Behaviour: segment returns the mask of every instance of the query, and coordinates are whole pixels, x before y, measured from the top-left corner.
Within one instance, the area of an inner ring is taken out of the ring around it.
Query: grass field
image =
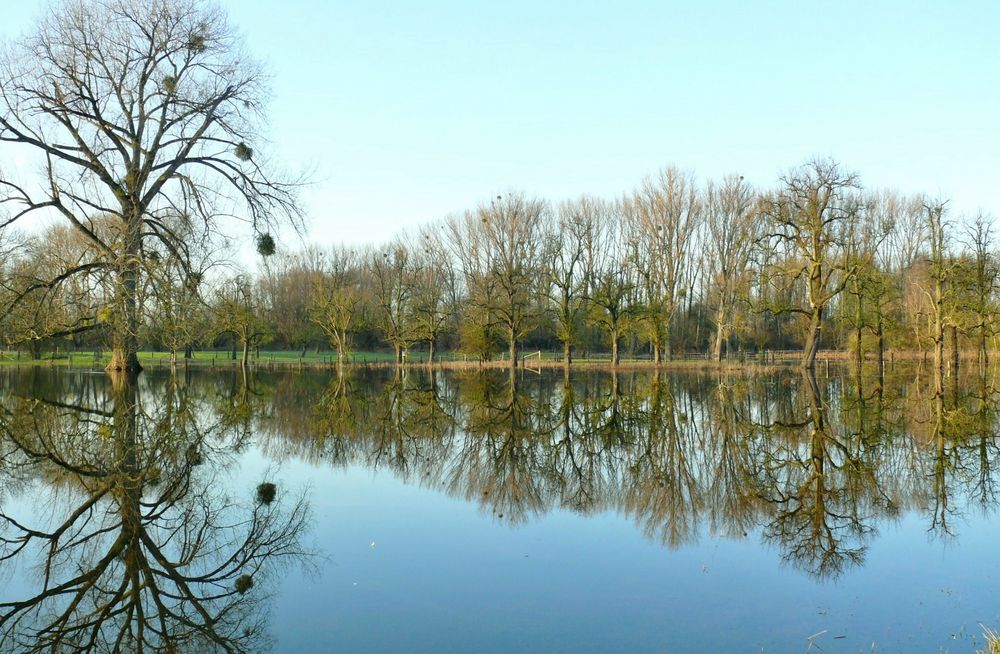
[[[27,352],[0,351],[0,365],[43,366],[62,366],[93,369],[103,368],[110,361],[110,350],[44,353],[40,359],[32,359]],[[251,363],[256,366],[282,368],[313,368],[332,367],[336,366],[336,352],[322,351],[261,350],[260,355],[251,357]],[[177,366],[222,367],[238,366],[241,352],[237,351],[235,360],[230,350],[203,350],[195,352],[192,359],[185,360],[178,355]],[[761,363],[780,365],[796,363],[802,354],[798,351],[768,352],[762,362],[750,354],[745,357],[732,357],[721,362],[722,368],[759,367]],[[562,365],[562,351],[529,351],[521,351],[523,365],[527,368],[558,367]],[[393,365],[394,353],[388,350],[352,352],[348,362],[353,365]],[[674,358],[662,365],[672,368],[691,368],[720,367],[704,354],[693,354]],[[445,351],[436,354],[435,363],[444,367],[477,367],[481,365],[476,358],[466,356],[458,352]],[[146,368],[170,367],[170,355],[167,351],[146,351],[138,352],[140,363]],[[605,353],[573,357],[573,366],[580,368],[610,368],[610,355]],[[817,366],[851,360],[850,352],[829,350],[819,352]],[[652,361],[648,352],[632,357],[622,356],[618,368],[651,367]],[[926,359],[926,353],[908,351],[887,353],[886,362]],[[427,352],[410,352],[405,362],[410,365],[427,364]],[[506,355],[499,355],[483,365],[487,367],[505,367],[507,363]],[[962,358],[975,358],[977,351],[962,352]],[[996,352],[990,358],[997,359]]]
[[[43,366],[102,367],[111,360],[111,351],[80,350],[73,352],[47,352],[39,359],[32,359],[28,352],[0,351],[0,365],[39,365]],[[326,351],[308,351],[304,354],[299,350],[261,350],[259,357],[251,355],[251,362],[258,365],[291,366],[327,366],[336,364],[336,352]],[[233,360],[231,350],[203,350],[194,352],[193,358],[186,361],[178,354],[177,365],[218,366],[239,365],[240,351]],[[395,358],[392,351],[362,351],[350,353],[349,362],[353,364],[392,364]],[[562,352],[548,352],[530,351],[522,353],[526,366],[562,364]],[[139,353],[139,361],[145,366],[170,366],[170,352],[144,350]],[[477,359],[465,356],[458,352],[437,352],[434,363],[478,365]],[[610,363],[610,355],[593,355],[588,358],[574,357],[573,364],[606,365]],[[427,352],[410,352],[406,360],[407,365],[427,364]],[[651,359],[647,356],[621,357],[621,365],[649,363]],[[502,366],[507,360],[505,356],[498,356],[488,363]],[[683,363],[687,361],[705,361],[704,357],[676,359],[674,363]]]
[[[33,360],[27,352],[0,351],[0,365],[19,365],[62,366],[85,368],[102,368],[110,359],[110,349],[102,352],[85,351],[46,353],[39,359]],[[337,353],[329,351],[308,351],[304,354],[300,351],[274,350],[261,350],[259,357],[252,355],[251,360],[254,365],[281,367],[316,367],[335,366]],[[240,351],[233,360],[230,350],[196,351],[191,359],[186,361],[178,355],[177,365],[228,367],[239,364]],[[394,353],[390,351],[360,351],[350,354],[349,362],[356,365],[389,364],[394,363]],[[524,362],[527,367],[562,365],[562,352],[524,352]],[[170,353],[158,351],[140,351],[137,356],[144,367],[165,367],[170,365]],[[478,366],[477,359],[468,357],[456,352],[438,352],[435,362],[443,365]],[[575,357],[572,364],[583,366],[605,366],[610,364],[610,356],[606,354],[588,357]],[[635,357],[621,357],[620,366],[641,365],[652,363],[647,355]],[[427,352],[410,352],[405,363],[412,365],[427,364]],[[673,364],[707,363],[704,357],[674,359]],[[497,356],[486,365],[506,365],[507,358]]]

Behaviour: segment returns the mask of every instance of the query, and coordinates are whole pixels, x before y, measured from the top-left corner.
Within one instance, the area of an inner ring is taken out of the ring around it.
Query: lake
[[[882,375],[836,368],[809,376],[794,370],[764,374],[561,371],[436,371],[356,368],[345,372],[144,372],[136,382],[92,372],[40,367],[0,369],[0,651],[540,652],[974,652],[983,646],[982,625],[1000,627],[1000,524],[997,520],[1000,402],[994,371],[969,370],[945,379],[940,393],[925,369],[898,366]]]

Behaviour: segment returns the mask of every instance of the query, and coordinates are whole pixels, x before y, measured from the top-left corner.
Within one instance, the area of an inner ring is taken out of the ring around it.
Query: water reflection
[[[243,489],[245,496],[231,494],[221,481],[250,435],[250,387],[241,383],[234,389],[189,386],[173,377],[142,386],[127,377],[81,376],[65,384],[37,369],[14,374],[0,409],[0,489],[0,571],[31,569],[31,583],[22,596],[0,602],[0,649],[4,651],[158,651],[262,651],[270,646],[266,626],[269,577],[277,564],[306,557],[300,539],[309,515],[305,500],[273,486]]]
[[[629,515],[648,537],[672,549],[694,541],[705,531],[741,539],[754,532],[779,550],[784,561],[818,579],[835,578],[864,563],[869,544],[882,527],[909,511],[921,514],[931,538],[954,538],[962,511],[993,511],[996,505],[997,395],[990,375],[947,380],[947,393],[936,393],[933,381],[912,368],[883,376],[837,375],[819,378],[794,372],[770,376],[671,375],[643,373],[521,376],[513,379],[503,372],[445,373],[414,371],[407,374],[360,371],[328,380],[325,389],[308,390],[318,380],[297,377],[274,386],[268,444],[273,457],[294,456],[333,466],[359,465],[390,470],[399,477],[479,504],[485,513],[515,526],[557,508],[584,514],[613,511]]]
[[[275,503],[256,496],[256,480],[228,483],[235,463],[251,445],[272,461],[303,460],[323,470],[359,466],[387,471],[401,479],[476,504],[489,519],[515,527],[558,509],[580,514],[617,513],[628,516],[646,537],[671,549],[689,544],[706,534],[761,540],[788,564],[817,580],[837,579],[863,563],[880,530],[905,515],[918,515],[931,539],[957,539],[965,512],[993,513],[997,504],[997,394],[992,373],[945,379],[940,386],[916,368],[878,375],[739,375],[622,373],[526,374],[512,377],[503,371],[349,370],[340,375],[300,374],[145,376],[142,384],[109,383],[104,376],[60,375],[39,369],[6,373],[0,423],[3,433],[0,473],[0,513],[3,519],[0,571],[27,560],[36,566],[33,590],[0,606],[0,649],[197,650],[249,651],[267,649],[267,577],[277,563],[301,557],[306,503],[279,487]]]

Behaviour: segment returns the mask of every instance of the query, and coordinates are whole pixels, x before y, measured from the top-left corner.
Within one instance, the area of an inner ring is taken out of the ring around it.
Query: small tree
[[[468,213],[461,219],[453,219],[449,224],[450,236],[455,255],[462,265],[469,302],[476,304],[479,311],[485,311],[496,317],[496,323],[502,328],[508,347],[510,365],[516,368],[518,341],[533,328],[535,319],[533,296],[541,280],[543,245],[543,221],[549,206],[543,201],[529,198],[521,193],[514,192],[498,196],[488,204],[481,204],[474,213]]]
[[[593,276],[587,296],[590,318],[605,331],[610,342],[612,366],[618,366],[621,340],[627,331],[633,326],[639,312],[639,306],[635,299],[637,285],[634,261],[630,258],[627,245],[623,241],[623,232],[619,229],[621,217],[620,207],[609,206],[603,229],[599,236]]]
[[[330,340],[337,353],[338,365],[345,363],[351,351],[353,334],[356,328],[362,307],[362,296],[359,277],[359,258],[356,252],[347,248],[333,248],[328,252],[323,261],[323,272],[312,290],[312,300],[310,310],[310,317]]]
[[[415,338],[426,341],[428,345],[428,364],[434,364],[437,342],[455,316],[458,305],[458,293],[456,272],[452,266],[446,248],[440,243],[440,235],[435,233],[435,229],[426,229],[421,232],[418,242],[420,250],[416,253],[417,260],[413,291],[412,306],[413,334]]]
[[[370,280],[375,322],[395,351],[395,360],[397,364],[402,363],[405,353],[413,342],[417,339],[413,317],[413,299],[416,273],[413,253],[401,242],[396,242],[379,249],[368,252],[366,271]]]
[[[716,331],[711,354],[713,360],[720,361],[722,357],[722,348],[734,326],[737,316],[737,306],[747,287],[754,248],[761,235],[761,221],[753,188],[744,181],[742,176],[728,176],[719,185],[709,184],[706,193],[705,222],[706,230],[706,251],[709,279],[709,297],[714,309],[714,319]]]
[[[227,281],[217,290],[215,312],[219,333],[230,333],[237,339],[242,348],[241,366],[245,368],[249,363],[250,350],[258,348],[271,337],[270,325],[263,315],[262,302],[259,291],[251,280],[243,274]]]
[[[988,340],[996,331],[997,308],[995,303],[997,292],[1000,288],[1000,263],[993,249],[994,234],[991,219],[980,212],[966,228],[966,246],[969,251],[965,280],[966,292],[966,311],[969,317],[967,326],[970,331],[975,332],[980,361],[984,366],[989,363]]]
[[[563,203],[559,208],[557,222],[548,228],[545,261],[548,283],[549,300],[555,319],[555,335],[563,343],[563,363],[568,367],[572,361],[572,351],[575,344],[587,309],[585,298],[593,273],[592,269],[593,259],[587,255],[593,250],[593,242],[599,230],[599,222],[606,213],[603,202],[586,196],[575,201]]]

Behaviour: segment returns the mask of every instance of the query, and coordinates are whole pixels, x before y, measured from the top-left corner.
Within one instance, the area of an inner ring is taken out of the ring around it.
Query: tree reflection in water
[[[310,394],[284,383],[276,393],[270,449],[337,466],[356,465],[387,468],[400,477],[480,504],[486,513],[514,525],[559,507],[583,514],[612,510],[630,516],[648,537],[672,548],[690,543],[706,532],[742,539],[754,531],[778,549],[784,561],[819,579],[835,578],[864,561],[870,543],[882,525],[914,510],[926,515],[930,532],[946,537],[953,533],[951,519],[972,499],[983,512],[995,510],[997,395],[983,375],[963,386],[952,380],[952,396],[936,398],[932,381],[903,368],[894,376],[845,374],[819,378],[794,372],[768,376],[646,373],[578,373],[569,379],[556,375],[510,377],[498,371],[447,373],[418,371],[388,376],[369,371],[330,381],[326,392]],[[314,405],[304,408],[302,397],[314,397]],[[300,415],[312,416],[308,424],[301,424]]]
[[[309,517],[305,499],[279,490],[275,499],[249,488],[239,498],[228,495],[220,478],[248,436],[241,419],[227,425],[215,410],[174,377],[147,389],[129,377],[82,377],[74,386],[35,383],[28,393],[7,395],[0,409],[3,484],[12,491],[0,506],[0,566],[37,564],[36,586],[27,596],[0,604],[0,650],[7,652],[55,651],[112,652],[262,651],[269,647],[266,625],[269,577],[277,564],[308,557],[300,542]],[[24,498],[17,511],[7,503],[14,495]],[[238,394],[229,407],[246,403]]]
[[[817,579],[833,579],[862,564],[881,527],[905,514],[919,515],[935,538],[955,538],[965,511],[993,512],[997,501],[997,395],[992,371],[940,380],[903,368],[883,374],[845,372],[819,378],[794,372],[760,375],[577,372],[572,375],[467,371],[346,369],[340,374],[261,374],[244,377],[198,372],[183,380],[148,374],[140,384],[79,375],[50,385],[42,371],[7,373],[5,384],[15,390],[0,403],[3,437],[0,464],[3,569],[22,561],[38,562],[36,591],[0,607],[0,650],[244,651],[266,649],[267,579],[275,564],[300,558],[307,506],[279,486],[275,503],[260,502],[252,485],[234,495],[225,491],[224,474],[251,442],[273,460],[297,458],[321,467],[365,466],[478,505],[492,521],[520,525],[553,510],[626,515],[648,538],[674,549],[709,534],[733,538],[761,538],[790,565]]]

